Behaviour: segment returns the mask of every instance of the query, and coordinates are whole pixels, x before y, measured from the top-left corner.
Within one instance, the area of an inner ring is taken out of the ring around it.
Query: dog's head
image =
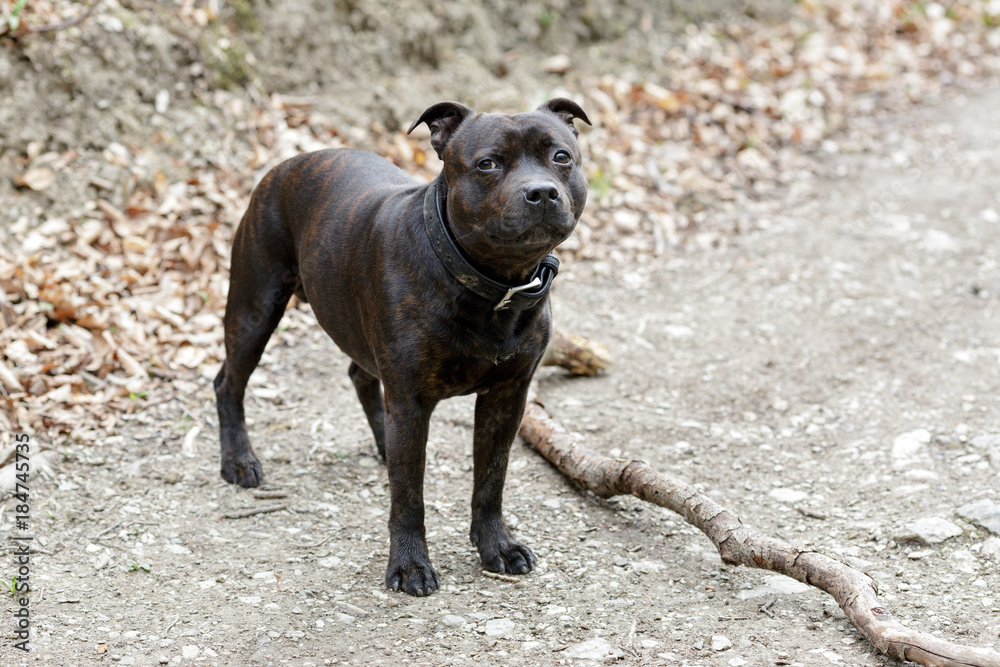
[[[549,252],[570,235],[586,204],[587,189],[574,119],[590,122],[585,112],[573,101],[555,97],[533,111],[514,115],[478,113],[457,102],[443,102],[428,108],[410,128],[410,133],[421,123],[427,123],[431,131],[431,144],[444,163],[443,176],[447,186],[446,217],[451,232],[472,261],[482,269],[508,280],[520,280]]]

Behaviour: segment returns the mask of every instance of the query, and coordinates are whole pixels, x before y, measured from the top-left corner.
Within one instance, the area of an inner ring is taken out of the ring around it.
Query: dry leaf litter
[[[230,122],[219,130],[226,150],[172,178],[153,164],[157,145],[129,146],[112,141],[102,150],[104,165],[97,171],[73,149],[46,153],[38,142],[28,144],[15,185],[23,190],[45,192],[65,173],[87,180],[96,196],[62,217],[19,215],[0,228],[0,428],[7,439],[12,428],[67,434],[74,442],[94,441],[178,392],[189,393],[213,377],[223,356],[222,331],[230,240],[256,178],[280,161],[305,150],[366,143],[422,180],[430,180],[440,167],[424,136],[334,127],[313,116],[308,100],[205,89],[201,99]],[[746,20],[690,26],[664,57],[670,76],[657,81],[633,81],[607,74],[572,76],[572,61],[564,56],[543,63],[547,71],[567,74],[564,93],[579,99],[595,123],[581,135],[591,187],[590,203],[576,234],[561,249],[562,258],[641,262],[651,256],[721,243],[757,223],[740,217],[740,203],[809,180],[809,152],[862,150],[878,138],[849,127],[847,120],[933,99],[949,86],[968,86],[1000,70],[1000,2],[963,1],[951,3],[857,2],[801,3],[796,18],[776,26]],[[290,306],[271,345],[294,344],[316,323],[306,305]],[[32,2],[32,24],[54,23],[75,15],[76,3]],[[192,29],[212,23],[212,9],[182,2],[175,19]],[[94,16],[101,28],[120,29],[107,17]],[[156,95],[156,109],[169,105],[169,95]]]

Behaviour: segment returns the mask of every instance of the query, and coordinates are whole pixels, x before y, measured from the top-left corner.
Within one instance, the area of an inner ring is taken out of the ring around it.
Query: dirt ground
[[[888,609],[913,626],[967,645],[1000,647],[1000,88],[964,77],[995,55],[983,52],[960,68],[920,79],[966,90],[929,109],[858,119],[813,149],[783,144],[767,178],[744,164],[747,188],[689,203],[690,174],[723,170],[723,164],[670,139],[648,157],[702,165],[644,187],[677,189],[679,218],[691,217],[679,239],[658,239],[625,204],[641,210],[634,164],[606,152],[641,155],[639,137],[601,153],[602,165],[624,173],[593,179],[589,246],[565,262],[552,296],[557,326],[606,343],[616,362],[608,374],[586,380],[543,368],[536,386],[550,413],[601,453],[639,459],[697,483],[757,529],[842,558],[876,577]],[[426,482],[428,542],[443,588],[422,600],[386,591],[388,484],[347,374],[348,361],[316,326],[308,309],[289,312],[254,378],[246,412],[269,485],[257,492],[234,488],[219,478],[217,424],[208,367],[156,384],[105,438],[93,430],[34,434],[40,476],[33,477],[32,653],[12,650],[13,600],[5,595],[0,665],[256,665],[397,664],[862,665],[889,664],[862,640],[829,597],[784,578],[722,564],[709,541],[672,514],[629,499],[602,501],[579,491],[521,442],[515,445],[506,488],[507,519],[540,559],[537,570],[513,583],[484,576],[468,537],[473,399],[442,403],[432,424]],[[515,110],[540,96],[576,91],[584,74],[614,73],[614,83],[670,80],[664,57],[687,18],[787,17],[787,2],[661,1],[480,3],[404,0],[395,14],[368,0],[257,2],[105,0],[91,21],[40,37],[0,43],[0,246],[49,226],[44,243],[63,237],[59,220],[84,228],[99,197],[131,215],[129,194],[146,188],[175,203],[171,214],[198,232],[204,220],[236,223],[253,180],[277,159],[317,147],[317,138],[373,149],[437,98],[457,98],[478,107]],[[35,24],[76,14],[78,2],[29,2]],[[50,170],[54,182],[36,190],[17,183],[30,165]],[[0,505],[0,535],[13,533],[13,500]],[[223,515],[279,505],[281,509],[239,519]],[[599,126],[583,136],[590,147],[611,134]],[[568,54],[573,66],[563,75],[550,59]]]
[[[207,382],[187,382],[184,396],[133,415],[119,434],[96,444],[67,448],[67,459],[47,481],[37,480],[33,510],[41,555],[35,561],[33,652],[25,658],[3,647],[3,665],[121,665],[556,664],[614,661],[637,665],[874,665],[888,662],[860,639],[828,596],[764,572],[724,566],[708,541],[673,514],[626,499],[604,502],[580,492],[523,444],[515,445],[504,498],[508,520],[540,559],[537,570],[514,583],[484,577],[467,536],[471,477],[472,399],[442,403],[431,427],[426,484],[428,542],[443,588],[423,600],[385,591],[387,481],[347,376],[348,361],[317,328],[306,338],[276,336],[254,381],[250,431],[275,499],[229,486],[218,477],[216,418]],[[1000,90],[989,90],[928,109],[876,120],[880,150],[856,152],[848,138],[830,142],[789,187],[739,214],[756,218],[761,228],[719,248],[693,249],[620,266],[596,260],[573,262],[556,282],[554,308],[557,325],[607,343],[616,362],[611,372],[593,379],[574,379],[553,368],[540,372],[537,390],[552,414],[601,452],[640,459],[698,483],[756,528],[843,558],[874,575],[889,609],[909,624],[959,642],[1000,649],[1000,547],[996,536],[956,514],[972,501],[1000,503],[1000,152]],[[938,543],[921,543],[912,522],[933,517],[949,521],[956,534]],[[220,518],[230,512],[278,504],[285,509],[241,519]]]

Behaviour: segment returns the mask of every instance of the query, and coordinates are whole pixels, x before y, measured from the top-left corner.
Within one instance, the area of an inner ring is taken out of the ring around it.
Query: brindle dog
[[[433,408],[444,398],[477,393],[473,439],[474,481],[470,538],[479,551],[485,570],[525,574],[536,564],[532,551],[514,539],[500,512],[509,452],[523,415],[529,384],[551,335],[548,289],[559,265],[550,252],[573,231],[588,197],[574,119],[591,123],[579,105],[562,98],[547,101],[534,111],[513,115],[479,113],[452,101],[429,107],[409,129],[426,122],[431,130],[431,143],[445,166],[433,183],[421,184],[383,158],[359,150],[325,150],[298,156],[278,165],[259,183],[235,235],[225,325],[226,359],[215,381],[220,427],[222,478],[250,488],[262,483],[262,466],[252,451],[245,426],[243,403],[246,384],[293,293],[310,303],[319,323],[352,361],[349,372],[388,470],[391,500],[389,527],[391,541],[386,586],[414,595],[427,595],[440,586],[429,558],[424,529],[423,482],[428,425]]]

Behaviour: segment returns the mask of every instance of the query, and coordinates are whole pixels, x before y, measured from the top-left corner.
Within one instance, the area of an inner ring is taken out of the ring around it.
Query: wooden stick
[[[567,430],[549,416],[542,405],[535,398],[528,403],[520,434],[531,446],[569,478],[602,498],[626,494],[674,511],[705,534],[715,545],[725,563],[765,569],[783,574],[827,592],[836,600],[850,621],[872,646],[887,656],[934,667],[1000,667],[1000,653],[990,649],[961,646],[904,626],[893,617],[878,598],[877,586],[871,577],[827,556],[751,530],[744,526],[736,515],[718,504],[687,482],[656,471],[646,463],[602,456],[577,444]]]
[[[219,518],[228,519],[239,519],[266,513],[276,512],[287,509],[287,505],[275,505],[271,506],[263,506],[225,513]]]
[[[559,366],[567,370],[574,375],[593,376],[611,366],[611,359],[607,349],[603,345],[576,335],[567,333],[556,329],[553,333],[552,338],[541,363],[544,366]]]
[[[255,490],[253,493],[254,498],[261,499],[277,499],[286,498],[288,495],[287,491],[279,490]]]
[[[515,577],[492,572],[483,569],[482,574],[486,577],[504,581],[514,583],[519,583],[521,580]]]

